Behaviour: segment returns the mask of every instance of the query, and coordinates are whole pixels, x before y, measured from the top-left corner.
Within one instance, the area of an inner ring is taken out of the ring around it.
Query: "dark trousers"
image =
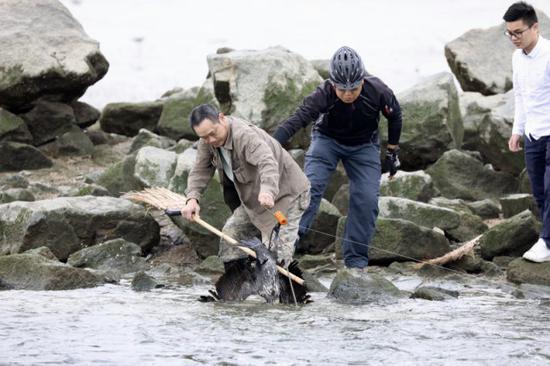
[[[355,267],[362,268],[368,265],[368,245],[373,237],[378,211],[378,201],[381,170],[379,145],[376,137],[376,142],[353,146],[342,145],[333,139],[318,132],[313,132],[310,146],[305,157],[305,173],[311,184],[311,194],[310,205],[303,215],[300,224],[299,235],[303,237],[311,225],[319,207],[322,197],[333,172],[336,168],[339,161],[342,161],[349,180],[349,207],[344,234],[343,249],[344,262],[347,267]]]
[[[546,136],[542,137],[537,140],[524,136],[525,146],[525,160],[527,171],[530,179],[533,194],[538,206],[543,224],[540,237],[545,240],[547,246],[550,248],[550,136]]]

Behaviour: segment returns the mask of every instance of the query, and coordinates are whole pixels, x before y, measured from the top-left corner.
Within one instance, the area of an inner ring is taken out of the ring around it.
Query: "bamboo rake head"
[[[154,207],[158,209],[165,210],[169,208],[181,208],[185,206],[186,202],[186,197],[182,195],[173,192],[163,187],[154,187],[150,188],[147,188],[141,191],[132,191],[123,195],[123,198],[125,198],[135,202],[144,203]]]

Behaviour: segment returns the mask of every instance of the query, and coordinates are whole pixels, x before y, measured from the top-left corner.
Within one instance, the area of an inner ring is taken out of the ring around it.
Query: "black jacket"
[[[351,104],[344,103],[337,97],[334,89],[329,80],[324,81],[314,92],[305,98],[303,103],[292,116],[282,123],[274,133],[274,137],[282,144],[286,143],[297,131],[315,121],[314,129],[344,145],[356,145],[371,142],[374,135],[377,131],[381,112],[388,120],[388,144],[399,144],[402,122],[401,108],[391,89],[384,84],[381,80],[373,76],[366,76],[364,82],[360,96]]]

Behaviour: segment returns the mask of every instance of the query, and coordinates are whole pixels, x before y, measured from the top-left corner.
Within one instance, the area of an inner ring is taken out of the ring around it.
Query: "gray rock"
[[[30,170],[48,168],[52,166],[53,162],[48,158],[39,150],[33,146],[15,142],[0,142],[0,172],[5,171],[11,171]]]
[[[511,58],[515,47],[503,34],[506,25],[502,21],[501,24],[487,29],[473,29],[445,45],[445,54],[448,63],[464,91],[476,91],[486,95],[491,95],[505,92],[512,88],[512,67]],[[538,17],[542,34],[545,38],[550,38],[550,19],[541,11],[537,10]]]
[[[510,256],[520,256],[532,246],[539,239],[540,224],[532,213],[526,210],[496,225],[486,232],[480,240],[479,245],[481,250],[481,254],[484,259],[490,260],[494,257],[503,255]]]
[[[497,198],[505,194],[514,193],[517,189],[517,180],[512,176],[503,172],[497,172],[484,165],[478,160],[466,153],[458,150],[451,150],[444,153],[442,157],[425,171],[432,177],[435,187],[440,191],[442,195],[448,198],[460,198],[468,200],[479,200],[487,198]]]
[[[460,212],[459,215],[460,219],[460,223],[458,227],[447,230],[445,233],[448,237],[455,241],[460,242],[465,242],[470,240],[485,232],[489,229],[488,227],[479,216],[472,214],[468,212]]]
[[[79,127],[83,129],[93,125],[99,120],[101,113],[98,109],[86,103],[78,101],[70,102],[70,106],[73,108],[73,112],[75,117],[75,122]]]
[[[411,298],[418,298],[433,301],[442,301],[455,298],[458,298],[459,294],[457,291],[448,290],[436,287],[426,286],[422,286],[417,288],[411,296]]]
[[[469,206],[467,202],[461,199],[451,199],[443,197],[436,197],[431,199],[428,203],[439,207],[448,208],[455,211],[464,213],[468,213],[472,214],[473,213]]]
[[[416,170],[423,169],[440,158],[442,154],[450,148],[458,148],[462,145],[463,133],[463,123],[459,108],[458,94],[451,74],[444,72],[433,76],[405,91],[401,92],[397,96],[407,121],[407,128],[402,131],[400,145],[403,153],[399,156],[404,170]]]
[[[307,271],[305,271],[301,274],[308,292],[327,292],[328,290],[315,276]]]
[[[342,184],[336,192],[333,197],[331,202],[334,207],[343,215],[347,215],[349,207],[349,184]]]
[[[149,291],[155,288],[159,287],[159,283],[151,276],[142,271],[136,273],[132,280],[131,286],[134,291],[141,292]]]
[[[19,188],[10,188],[12,189],[0,190],[0,204],[12,202],[17,201],[34,201],[35,199],[34,195],[27,189]]]
[[[329,202],[333,200],[335,194],[345,185],[349,187],[348,183],[349,181],[343,165],[340,161],[337,166],[330,179],[324,193],[323,198],[329,201]],[[345,206],[346,213],[348,208]]]
[[[152,217],[148,215],[145,209],[126,200],[109,197],[86,197],[67,197],[31,202],[14,202],[0,205],[0,255],[20,253],[29,249],[46,246],[61,260],[66,260],[70,254],[86,247],[112,239],[121,238],[138,244],[146,254],[159,242],[159,227]]]
[[[140,129],[144,128],[151,131],[155,131],[163,108],[163,102],[146,102],[142,103],[111,103],[106,105],[103,110],[100,117],[99,122],[102,130],[106,132],[115,133],[127,136],[134,136],[138,134]]]
[[[518,180],[519,178],[519,185],[518,192],[521,193],[527,193],[532,194],[532,189],[530,179],[529,177],[526,169],[523,169],[520,174]]]
[[[443,208],[425,203],[413,201],[405,198],[389,197],[380,197],[379,202],[379,217],[386,218],[404,219],[412,222],[418,225],[431,229],[437,227],[445,231],[456,228],[460,225],[460,218],[459,214],[452,210],[447,208]]]
[[[507,93],[487,97],[477,93],[463,93],[460,100],[464,123],[464,141],[462,148],[467,150],[480,151],[483,161],[491,163],[497,170],[507,172],[513,175],[517,176],[525,166],[523,152],[511,152],[508,148],[508,140],[511,135],[514,116],[514,96],[512,91]]]
[[[0,188],[2,189],[13,188],[28,188],[29,186],[29,182],[27,178],[21,174],[13,174],[0,179]]]
[[[489,199],[485,199],[480,201],[470,202],[466,203],[466,204],[474,214],[484,219],[498,218],[501,210],[499,204],[495,200]],[[519,213],[521,210],[515,213]]]
[[[134,169],[134,177],[143,187],[168,187],[175,171],[177,155],[173,152],[153,147],[147,146],[140,149],[136,154],[136,163]]]
[[[51,251],[48,247],[38,247],[40,248],[31,249],[24,252],[24,253],[29,254],[33,254],[40,255],[48,259],[56,261],[60,261],[59,260]]]
[[[19,1],[4,1],[0,3],[0,44],[4,45],[0,58],[0,98],[2,106],[11,110],[27,108],[32,102],[41,97],[46,97],[50,100],[63,101],[71,101],[82,95],[88,87],[102,78],[108,70],[108,63],[99,50],[99,44],[87,36],[82,27],[61,3],[55,0],[21,0]]]
[[[87,270],[75,268],[55,260],[49,259],[42,255],[38,254],[25,253],[23,254],[15,254],[4,256],[0,256],[0,278],[3,286],[11,289],[26,290],[65,290],[94,287],[103,283],[99,278]]]
[[[92,156],[94,149],[94,145],[88,136],[80,128],[75,125],[67,132],[58,137],[56,141],[56,146],[57,154],[62,155]]]
[[[536,202],[531,194],[523,193],[518,194],[513,194],[502,197],[499,200],[502,207],[502,212],[504,217],[507,218],[511,217],[525,210],[530,210],[536,214]]]
[[[244,118],[251,121],[268,132],[273,132],[280,122],[294,112],[297,107],[302,103],[304,97],[313,91],[322,80],[317,72],[308,61],[301,56],[281,47],[275,47],[264,50],[255,51],[249,50],[242,50],[221,54],[212,54],[207,57],[209,69],[214,81],[214,93],[224,113]]]
[[[177,141],[176,145],[172,148],[168,149],[175,152],[178,154],[180,154],[182,153],[191,147],[192,147],[195,142],[185,139],[181,139]]]
[[[71,187],[70,191],[68,192],[67,196],[75,197],[82,196],[111,196],[110,192],[104,187],[97,184],[91,183],[83,183],[75,187]]]
[[[124,193],[131,191],[137,191],[141,190],[145,187],[142,182],[134,176],[136,160],[135,153],[127,156],[122,160],[110,166],[97,177],[96,183],[104,187],[109,191],[111,195],[118,197]]]
[[[518,288],[513,294],[517,298],[521,299],[538,300],[543,300],[550,299],[550,286],[539,285],[535,285],[527,283],[521,283]]]
[[[197,87],[182,91],[172,95],[164,101],[164,106],[159,120],[157,129],[159,134],[177,140],[183,138],[190,140],[197,140],[198,138],[194,131],[189,124],[189,116],[192,109],[201,104],[209,104],[218,107],[212,88],[212,80],[208,79],[205,83],[210,83],[202,87]]]
[[[337,222],[342,215],[340,213],[331,203],[324,199],[322,199],[319,209],[308,232],[301,240],[302,249],[311,254],[319,254],[334,241],[334,236],[336,233]]]
[[[33,139],[23,119],[15,115],[4,109],[0,108],[0,142],[5,141],[12,141],[26,143],[32,143]]]
[[[512,282],[519,283],[525,283],[541,285],[550,286],[550,262],[536,263],[530,262],[521,258],[517,258],[509,264],[507,271],[507,279]]]
[[[29,112],[20,115],[24,120],[33,138],[33,144],[36,146],[42,145],[53,140],[72,129],[76,122],[73,110],[69,105],[62,103],[43,101],[39,101]]]
[[[346,268],[338,272],[331,285],[327,297],[335,299],[338,303],[358,305],[371,303],[384,304],[396,302],[400,299],[404,297],[403,293],[389,281],[377,274],[370,273],[363,275],[356,275]]]
[[[388,196],[405,198],[416,201],[427,202],[432,198],[439,194],[434,187],[431,176],[427,174],[423,171],[407,172],[399,170],[390,181],[387,174],[383,174],[381,179],[380,190],[380,194],[383,196]]]
[[[299,260],[299,264],[300,268],[304,270],[311,269],[329,264],[333,265],[334,264],[332,260],[330,255],[303,255]]]
[[[176,141],[166,137],[158,135],[146,129],[140,129],[138,133],[133,140],[130,148],[129,153],[135,152],[146,146],[159,148],[160,149],[168,149],[176,145]]]
[[[223,261],[217,255],[213,255],[206,258],[195,268],[195,271],[199,273],[216,274],[223,274],[225,271]]]
[[[316,60],[312,60],[310,61],[313,67],[319,74],[323,79],[328,79],[329,77],[329,66],[330,60],[328,59],[318,59]]]
[[[339,260],[343,259],[343,249],[342,247],[343,243],[343,239],[345,228],[347,217],[348,216],[344,216],[340,217],[337,223],[334,245],[335,257]]]
[[[68,257],[67,264],[77,267],[84,268],[91,268],[99,270],[114,270],[120,273],[126,273],[135,272],[142,270],[147,266],[145,260],[141,255],[141,249],[138,245],[119,238],[101,243],[85,248],[73,253]]]

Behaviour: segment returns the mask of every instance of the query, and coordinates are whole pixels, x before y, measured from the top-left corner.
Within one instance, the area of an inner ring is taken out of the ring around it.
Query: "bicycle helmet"
[[[359,86],[365,75],[364,67],[360,57],[354,49],[345,46],[338,49],[332,57],[329,67],[329,78],[337,89],[342,89],[349,90],[357,88]]]

